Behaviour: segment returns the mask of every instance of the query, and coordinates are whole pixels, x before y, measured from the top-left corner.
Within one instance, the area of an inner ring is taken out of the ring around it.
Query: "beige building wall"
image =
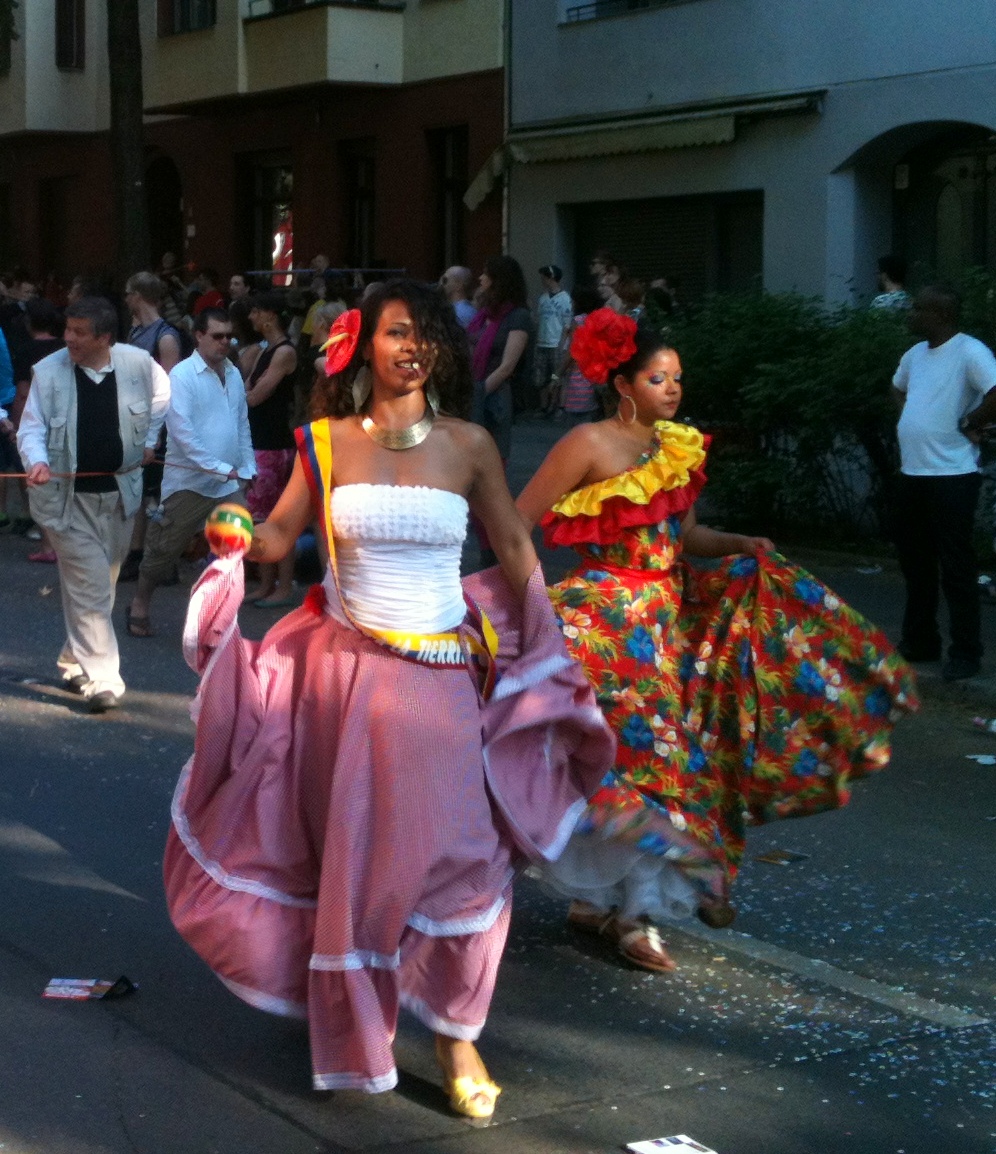
[[[405,13],[404,80],[409,82],[495,69],[503,67],[504,45],[504,0],[408,0]]]
[[[241,78],[243,55],[241,8],[243,0],[216,0],[216,23],[213,28],[163,37],[158,36],[156,4],[143,4],[141,13],[143,46],[144,96],[146,106],[154,108],[187,101],[215,98],[245,90]]]
[[[55,0],[32,0],[16,9],[15,18],[19,39],[12,44],[12,66],[8,75],[0,78],[0,133],[23,131],[71,131],[88,132],[104,130],[109,126],[109,99],[107,81],[106,23],[104,5],[100,3],[88,4],[85,37],[85,69],[69,71],[57,68],[55,58]]]

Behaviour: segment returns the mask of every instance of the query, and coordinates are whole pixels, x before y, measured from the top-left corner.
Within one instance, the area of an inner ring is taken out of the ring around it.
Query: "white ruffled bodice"
[[[460,577],[461,551],[467,533],[468,503],[461,495],[435,488],[363,484],[349,484],[332,489],[331,508],[340,589],[350,612],[358,623],[369,628],[431,633],[454,629],[464,618],[466,609]]]

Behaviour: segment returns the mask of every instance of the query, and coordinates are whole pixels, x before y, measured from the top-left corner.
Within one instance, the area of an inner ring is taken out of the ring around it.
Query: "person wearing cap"
[[[558,266],[550,264],[538,269],[544,290],[537,301],[537,333],[534,360],[534,377],[539,409],[544,412],[551,412],[556,400],[559,365],[566,335],[572,322],[571,296],[561,288],[562,271]]]

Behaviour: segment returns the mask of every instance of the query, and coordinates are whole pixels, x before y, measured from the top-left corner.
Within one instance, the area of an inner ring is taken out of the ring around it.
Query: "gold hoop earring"
[[[631,425],[636,421],[637,415],[637,407],[633,398],[627,395],[621,395],[618,406],[616,416],[620,423],[627,425]],[[622,415],[622,403],[628,400],[633,408],[632,416],[627,420]]]

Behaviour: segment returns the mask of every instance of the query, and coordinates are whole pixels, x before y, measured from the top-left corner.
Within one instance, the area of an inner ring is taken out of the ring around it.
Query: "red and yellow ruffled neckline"
[[[705,482],[704,466],[706,458],[707,439],[694,427],[662,420],[656,424],[657,445],[650,455],[622,473],[566,494],[541,520],[547,546],[591,543],[610,544],[617,540],[621,530],[629,527],[657,523],[674,514],[686,512],[695,501]]]

